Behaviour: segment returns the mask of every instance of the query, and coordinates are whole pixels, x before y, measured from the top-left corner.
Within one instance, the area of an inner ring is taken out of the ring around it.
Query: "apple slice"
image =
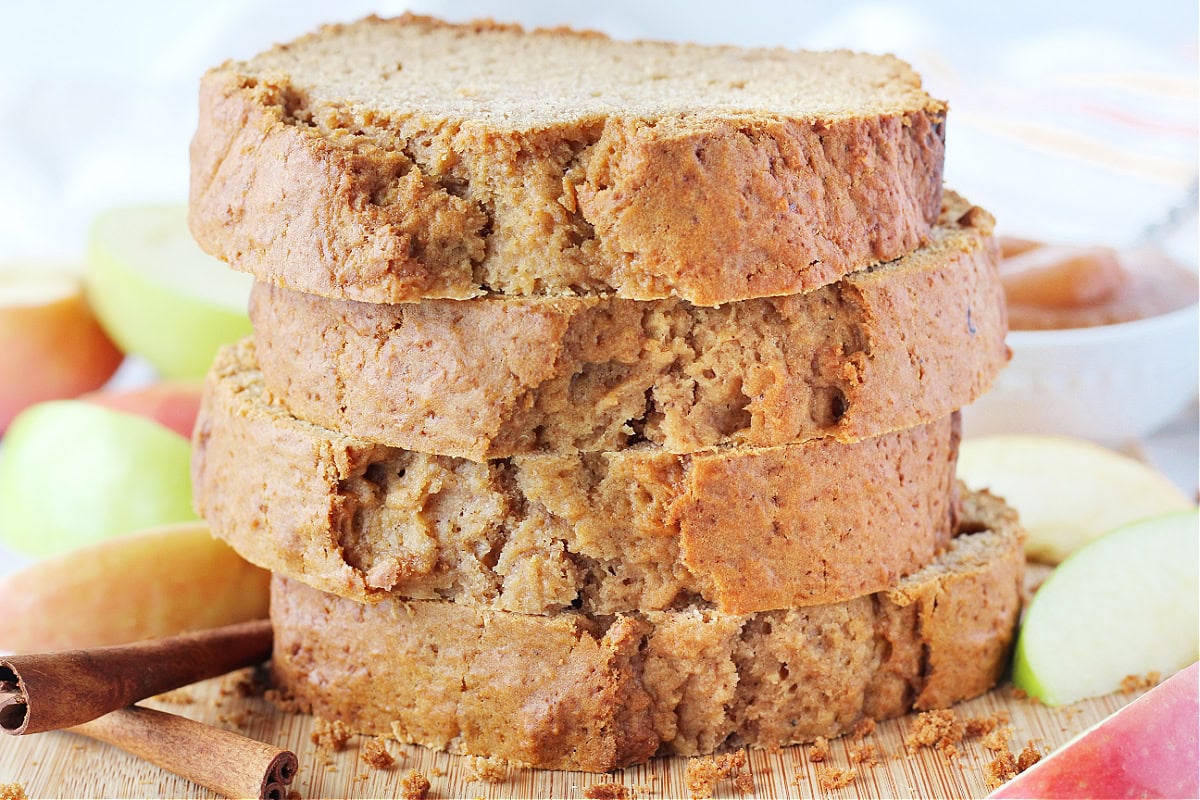
[[[1165,476],[1145,464],[1089,442],[1066,437],[1038,435],[1001,435],[967,439],[961,445],[958,462],[958,476],[973,489],[986,489],[1004,498],[1018,513],[1027,532],[1026,553],[1031,559],[1056,564],[1091,540],[1126,523],[1151,516],[1195,507],[1189,499]]]
[[[167,523],[196,519],[191,507],[190,464],[190,441],[149,418],[112,410],[78,400],[60,400],[35,405],[19,414],[7,432],[0,460],[0,538],[14,550],[35,556],[52,555],[105,538]]]
[[[247,309],[251,278],[226,267],[222,262],[202,252],[187,230],[185,205],[119,207],[99,216],[92,226],[86,277],[92,302],[104,327],[126,351],[143,356],[168,378],[198,379],[204,375],[218,347],[239,340],[251,332]]]
[[[0,650],[21,653],[114,645],[267,617],[269,573],[242,560],[230,547],[212,537],[205,522],[189,522],[113,538],[40,561],[0,579]]]
[[[1165,515],[1126,525],[1090,543],[1062,563],[1036,592],[1023,620],[1014,657],[1013,682],[1029,694],[1054,705],[1114,692],[1125,677],[1151,673],[1170,674],[1197,659],[1200,650],[1200,516],[1196,510]]]
[[[119,411],[141,415],[154,420],[190,439],[196,422],[202,398],[202,386],[199,382],[167,381],[131,389],[99,391],[81,395],[78,399]]]
[[[1200,768],[1198,731],[1200,727],[1200,664],[1193,664],[1044,757],[1040,762],[990,794],[989,798],[1200,798]]]
[[[0,266],[0,383],[0,433],[21,410],[37,402],[73,397],[100,387],[113,375],[124,356],[99,325],[84,296],[82,279],[62,267],[29,263]]]

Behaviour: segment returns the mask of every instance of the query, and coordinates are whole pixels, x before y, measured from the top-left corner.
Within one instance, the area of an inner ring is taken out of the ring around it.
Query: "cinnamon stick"
[[[273,632],[267,619],[187,634],[112,647],[12,656],[0,660],[0,730],[15,735],[70,728],[125,707],[151,696],[261,662],[270,656]]]
[[[263,800],[284,800],[298,769],[298,761],[294,753],[218,728],[200,723],[180,716],[139,706],[130,706],[68,730],[113,745],[229,798],[259,798]]]

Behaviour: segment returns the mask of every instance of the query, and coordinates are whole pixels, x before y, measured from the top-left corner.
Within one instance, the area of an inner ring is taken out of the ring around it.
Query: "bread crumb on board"
[[[276,689],[268,689],[263,694],[264,699],[271,703],[280,711],[284,713],[306,713],[308,709],[306,705],[292,697]]]
[[[613,782],[592,784],[584,789],[584,797],[590,800],[630,800],[631,795],[628,789],[622,784]]]
[[[504,758],[481,756],[465,756],[462,761],[464,769],[464,778],[469,781],[483,781],[489,783],[500,783],[507,779],[509,772],[509,763]]]
[[[1007,711],[1001,710],[987,716],[970,718],[965,721],[964,728],[964,738],[974,738],[991,733],[999,727],[1008,724],[1011,720],[1010,716]]]
[[[1129,694],[1148,690],[1161,683],[1162,677],[1158,671],[1152,671],[1142,675],[1128,675],[1123,678],[1120,683],[1120,690],[1122,693]]]
[[[824,737],[818,736],[809,746],[807,753],[808,760],[813,763],[827,761],[831,754],[828,740]]]
[[[685,770],[685,783],[693,798],[703,799],[711,797],[717,784],[724,780],[731,780],[735,789],[742,794],[754,791],[754,779],[750,770],[745,748],[732,753],[689,759]]]
[[[861,743],[851,745],[848,754],[850,763],[870,767],[877,766],[879,762],[878,755],[875,747],[870,744]]]
[[[429,779],[422,773],[414,769],[407,773],[401,783],[401,797],[405,800],[425,800],[428,796],[431,786]]]
[[[342,721],[338,720],[329,721],[318,717],[313,720],[310,736],[310,741],[317,746],[318,751],[337,752],[343,749],[353,734]]]
[[[29,800],[23,784],[18,782],[7,784],[0,784],[0,800]]]
[[[360,758],[364,763],[373,768],[381,770],[389,769],[394,766],[396,759],[387,749],[387,739],[383,737],[375,737],[366,741],[363,745],[360,752]]]
[[[825,791],[831,791],[843,788],[850,784],[856,778],[857,774],[854,769],[841,769],[833,767],[822,767],[818,772],[818,779],[821,789]]]
[[[965,728],[951,709],[942,709],[920,713],[914,720],[904,741],[905,746],[910,753],[925,747],[933,747],[946,756],[953,759],[959,756],[957,745],[962,739],[965,733]]]
[[[234,696],[247,699],[264,697],[270,686],[269,672],[260,665],[239,670],[227,674],[221,678],[219,689],[220,696],[225,697]]]
[[[1003,784],[1035,764],[1041,759],[1042,755],[1030,741],[1016,758],[1007,747],[997,753],[995,757],[985,766],[985,785],[989,791],[996,789]]]

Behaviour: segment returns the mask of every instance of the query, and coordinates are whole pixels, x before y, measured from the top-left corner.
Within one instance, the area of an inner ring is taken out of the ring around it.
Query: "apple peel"
[[[992,793],[988,798],[1193,798],[1200,797],[1200,664],[1193,664],[1071,740]]]
[[[266,618],[267,614],[269,573],[244,561],[229,546],[212,537],[205,522],[187,522],[121,536],[47,558],[0,579],[0,651],[24,653],[109,646]]]

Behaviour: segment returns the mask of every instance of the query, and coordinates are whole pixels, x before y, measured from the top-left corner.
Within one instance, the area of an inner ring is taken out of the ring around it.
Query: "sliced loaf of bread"
[[[931,244],[901,259],[801,295],[748,300],[710,310],[680,300],[638,301],[615,298],[484,298],[387,305],[331,300],[259,283],[253,291],[250,310],[259,362],[267,389],[298,417],[376,442],[436,454],[480,460],[533,452],[606,451],[644,440],[679,454],[716,446],[770,447],[825,435],[851,442],[943,418],[981,396],[1007,361],[1005,309],[993,253],[990,215],[949,193]]]
[[[913,710],[943,707],[987,691],[1003,673],[1019,610],[1024,559],[1016,516],[994,497],[966,493],[962,531],[932,563],[884,591],[842,603],[734,616],[698,607],[601,617],[572,612],[541,618],[436,601],[388,601],[368,606],[277,577],[272,586],[271,618],[276,629],[272,670],[278,687],[300,707],[364,733],[380,734],[453,752],[498,757],[539,767],[603,772],[642,762],[657,754],[697,755],[740,746],[773,747],[843,734],[864,719],[885,719]]]
[[[940,205],[946,106],[923,92],[918,75],[897,58],[845,52],[820,53],[610,40],[602,35],[561,30],[531,31],[485,22],[456,25],[409,15],[327,27],[247,61],[230,62],[207,73],[201,84],[199,125],[191,147],[191,228],[204,249],[265,281],[313,294],[378,303],[475,296],[487,292],[521,295],[614,293],[639,300],[678,296],[700,305],[795,293],[823,285],[862,267],[901,256],[925,242]]]
[[[330,592],[360,601],[396,597],[453,599],[461,604],[547,615],[573,606],[594,613],[671,608],[695,600],[732,613],[833,602],[883,589],[927,564],[953,533],[956,508],[954,476],[958,443],[958,415],[850,444],[824,439],[771,448],[727,448],[680,456],[646,445],[605,453],[524,455],[482,463],[383,446],[301,421],[270,400],[254,362],[251,343],[219,353],[208,380],[194,441],[193,478],[196,509],[246,560]]]

